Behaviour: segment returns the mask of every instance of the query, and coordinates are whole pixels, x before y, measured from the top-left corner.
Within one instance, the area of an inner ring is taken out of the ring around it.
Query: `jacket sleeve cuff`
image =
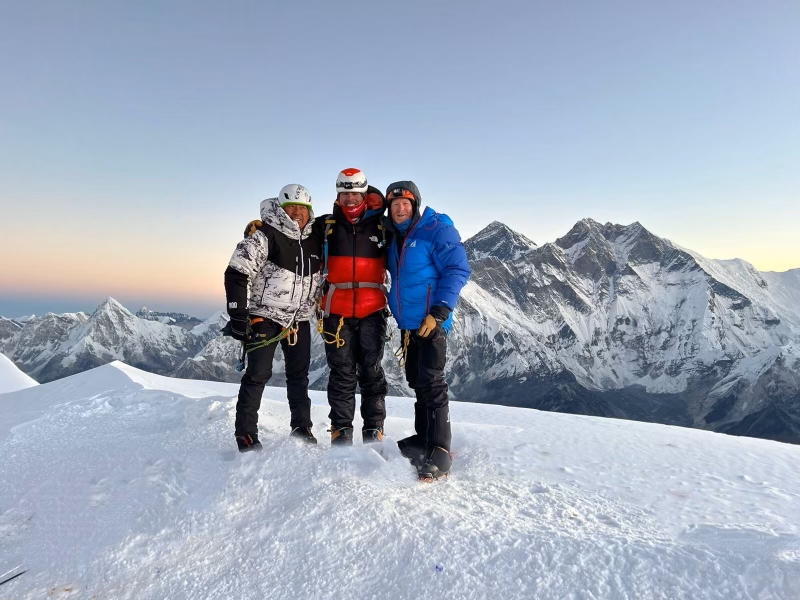
[[[439,305],[435,305],[430,308],[430,313],[438,322],[443,322],[450,316],[451,310],[450,308],[445,306]]]

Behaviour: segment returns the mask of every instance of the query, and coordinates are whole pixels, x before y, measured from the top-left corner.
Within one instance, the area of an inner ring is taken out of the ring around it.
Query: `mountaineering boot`
[[[452,464],[452,459],[450,453],[443,448],[436,446],[428,453],[424,463],[417,468],[419,481],[431,482],[434,480],[447,477]]]
[[[243,435],[236,436],[237,445],[240,452],[259,451],[263,449],[262,444],[259,442],[257,434],[245,434]]]
[[[289,433],[290,437],[297,438],[307,443],[312,444],[317,444],[317,440],[313,434],[310,427],[296,427]]]
[[[377,427],[366,427],[362,429],[362,439],[364,444],[374,443],[383,441],[383,426]]]
[[[420,436],[416,434],[398,441],[397,444],[400,451],[401,455],[408,459],[414,467],[419,467],[424,462],[426,451],[426,443]]]
[[[352,446],[353,444],[353,427],[340,427],[332,426],[330,430],[331,434],[331,445]]]

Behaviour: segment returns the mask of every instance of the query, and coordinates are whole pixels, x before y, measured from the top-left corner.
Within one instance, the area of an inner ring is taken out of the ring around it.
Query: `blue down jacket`
[[[447,215],[437,213],[427,206],[421,217],[411,227],[404,238],[395,229],[389,218],[388,227],[393,232],[387,254],[387,267],[391,276],[391,287],[388,300],[391,311],[401,329],[416,330],[432,306],[440,305],[454,309],[461,290],[466,283],[470,273],[466,252],[451,219]],[[443,324],[444,331],[449,331],[452,321],[452,313]]]

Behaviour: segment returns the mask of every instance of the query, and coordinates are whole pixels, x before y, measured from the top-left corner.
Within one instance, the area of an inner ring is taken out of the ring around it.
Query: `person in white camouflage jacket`
[[[261,449],[257,425],[262,392],[272,373],[272,365],[277,343],[281,344],[285,360],[287,393],[291,415],[291,435],[316,444],[312,429],[308,392],[311,338],[309,322],[314,313],[321,279],[322,233],[315,227],[310,193],[303,186],[292,184],[284,187],[278,197],[265,200],[261,203],[261,224],[256,231],[239,242],[225,272],[225,286],[231,335],[245,344],[247,355],[247,367],[242,378],[236,410],[235,435],[240,452]]]

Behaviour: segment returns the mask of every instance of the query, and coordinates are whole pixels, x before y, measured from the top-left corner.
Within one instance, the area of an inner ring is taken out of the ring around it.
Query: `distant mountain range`
[[[638,223],[622,226],[585,219],[577,223],[564,237],[539,247],[499,222],[494,223],[465,243],[473,272],[456,313],[457,324],[449,342],[453,357],[450,373],[454,391],[462,401],[468,399],[567,412],[648,420],[799,443],[800,431],[800,268],[783,273],[761,273],[743,260],[710,260],[650,233]]]
[[[460,400],[520,406],[553,411],[644,420],[800,443],[800,268],[783,273],[759,272],[744,260],[711,260],[654,235],[638,223],[624,226],[584,219],[557,241],[540,246],[496,221],[465,242],[473,274],[460,299],[448,345],[448,379],[453,395]],[[186,378],[235,381],[240,377],[234,368],[240,345],[218,335],[225,318],[220,312],[204,322],[178,313],[155,313],[144,308],[134,314],[110,297],[92,313],[49,314],[20,322],[0,317],[0,349],[28,374],[43,383],[118,359],[151,372]],[[383,358],[393,395],[410,395],[393,353],[400,343],[396,330]],[[321,340],[315,335],[310,382],[313,389],[325,389],[327,374]],[[279,351],[272,385],[283,385],[282,355]]]

